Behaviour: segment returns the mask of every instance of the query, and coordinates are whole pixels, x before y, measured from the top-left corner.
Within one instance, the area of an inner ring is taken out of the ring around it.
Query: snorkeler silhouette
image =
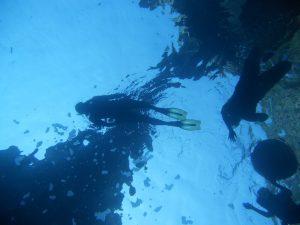
[[[260,63],[262,56],[262,51],[258,48],[253,48],[245,62],[244,67],[239,80],[236,86],[233,94],[227,102],[223,106],[221,111],[223,119],[226,125],[229,130],[229,139],[233,141],[236,139],[236,135],[233,129],[233,126],[238,126],[242,119],[253,122],[257,121],[261,122],[265,121],[268,117],[268,115],[264,113],[256,113],[256,107],[258,103],[266,94],[291,68],[291,63],[287,61],[282,61],[275,65],[275,66],[264,72],[260,73]]]
[[[297,205],[292,199],[292,194],[290,190],[282,186],[278,185],[281,191],[277,194],[274,194],[266,188],[262,188],[258,190],[257,203],[261,206],[267,210],[267,211],[260,210],[249,203],[245,203],[243,204],[246,209],[249,209],[254,211],[265,217],[270,217],[277,216],[281,221],[282,225],[284,225],[300,223],[300,205]]]
[[[186,119],[187,112],[183,110],[175,108],[160,108],[143,101],[139,101],[131,99],[127,96],[123,94],[114,94],[112,95],[96,96],[84,103],[80,102],[81,103],[76,104],[75,108],[78,113],[86,115],[95,127],[110,126],[114,126],[119,124],[130,123],[144,123],[154,125],[163,125],[170,126],[179,127],[183,129],[192,131],[200,129],[200,121]],[[144,113],[150,110],[153,110],[169,117],[178,120],[168,122],[153,118]]]

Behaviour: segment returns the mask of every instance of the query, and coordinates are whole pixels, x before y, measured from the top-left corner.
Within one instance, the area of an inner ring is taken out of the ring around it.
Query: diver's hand
[[[243,203],[243,206],[247,209],[252,209],[253,207],[253,205],[249,203]]]
[[[235,132],[232,130],[230,131],[229,132],[229,137],[228,137],[230,141],[234,142],[235,140],[236,142],[236,137],[237,137]]]

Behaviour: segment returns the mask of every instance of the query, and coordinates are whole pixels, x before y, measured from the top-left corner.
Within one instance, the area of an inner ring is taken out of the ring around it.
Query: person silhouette
[[[262,56],[262,51],[258,48],[253,48],[250,53],[244,64],[243,70],[241,74],[240,78],[235,88],[233,95],[229,99],[223,106],[221,111],[222,117],[229,131],[229,139],[234,142],[236,138],[236,134],[234,131],[233,126],[238,126],[241,120],[253,122],[259,121],[260,123],[268,119],[268,115],[264,113],[257,113],[256,108],[258,103],[275,84],[291,69],[291,63],[287,61],[281,61],[267,71],[260,73],[260,63]]]
[[[268,211],[264,211],[259,209],[249,203],[245,203],[243,204],[246,209],[252,210],[267,218],[275,216],[281,220],[282,225],[286,225],[291,224],[300,223],[300,206],[295,203],[292,198],[292,192],[288,189],[280,185],[276,185],[280,190],[278,194],[274,194],[266,188],[261,188],[258,190],[257,201],[258,204]]]
[[[130,97],[123,94],[114,94],[112,95],[96,96],[89,100],[84,103],[80,102],[75,106],[75,110],[81,115],[86,115],[95,127],[114,126],[119,124],[132,123],[144,123],[154,125],[162,125],[178,127],[183,129],[192,131],[200,129],[200,121],[196,120],[186,119],[187,112],[181,109],[173,108],[160,108],[152,105],[144,101],[140,101],[132,99]],[[151,117],[145,113],[149,111],[152,110],[177,120],[175,121],[165,121]]]

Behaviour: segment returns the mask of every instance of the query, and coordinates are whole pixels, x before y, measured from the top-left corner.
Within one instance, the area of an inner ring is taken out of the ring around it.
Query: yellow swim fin
[[[200,130],[201,128],[201,122],[200,120],[186,119],[187,120],[183,120],[181,121],[182,125],[179,127],[185,130],[191,131]]]
[[[168,112],[166,115],[171,118],[181,121],[186,119],[187,113],[187,112],[181,109],[175,108],[170,108],[169,107]]]

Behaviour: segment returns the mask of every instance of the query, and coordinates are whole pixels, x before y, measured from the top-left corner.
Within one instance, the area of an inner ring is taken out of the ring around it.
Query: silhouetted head
[[[259,204],[265,208],[267,209],[271,207],[274,203],[274,197],[275,195],[266,188],[260,188],[257,193],[258,194],[257,196],[257,200],[258,204]]]
[[[86,114],[87,113],[87,109],[86,104],[85,104],[81,102],[77,103],[75,106],[75,110],[76,110],[78,114]]]
[[[225,104],[222,108],[221,113],[224,121],[232,126],[238,126],[241,120],[240,116],[236,113],[230,111],[227,104]]]

